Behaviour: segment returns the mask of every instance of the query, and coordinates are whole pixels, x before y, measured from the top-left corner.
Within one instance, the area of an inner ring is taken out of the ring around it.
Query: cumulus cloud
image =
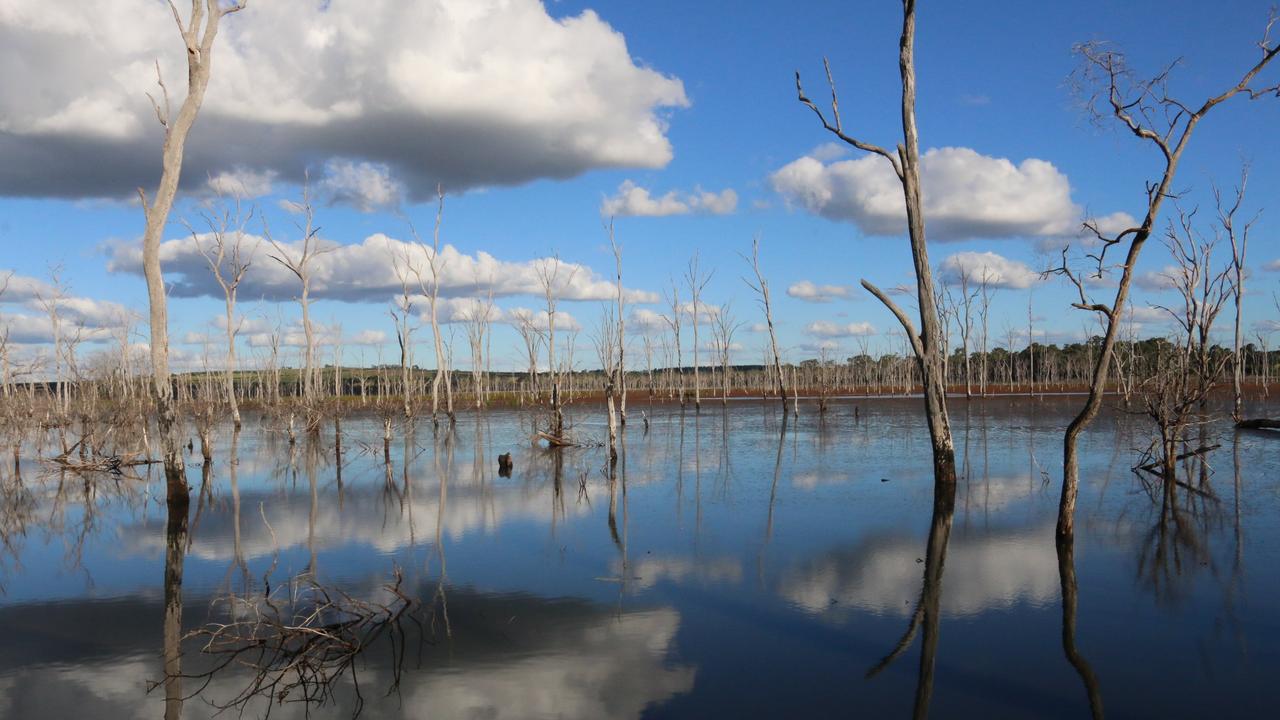
[[[834,352],[840,350],[840,343],[832,339],[828,339],[817,342],[803,343],[798,347],[803,351],[811,353]]]
[[[849,286],[837,285],[819,285],[807,280],[803,280],[788,287],[787,296],[808,302],[819,303],[827,303],[837,299],[849,299],[852,295],[852,290]]]
[[[655,217],[701,213],[720,215],[730,214],[737,208],[738,194],[732,189],[726,189],[718,193],[697,188],[690,194],[673,190],[657,198],[647,189],[639,186],[627,179],[620,185],[616,194],[603,199],[600,210],[602,216],[644,216]]]
[[[615,285],[586,266],[548,257],[525,261],[502,261],[483,251],[470,255],[446,244],[440,250],[440,296],[445,297],[470,297],[484,295],[491,289],[495,297],[543,295],[538,272],[543,268],[554,270],[559,296],[567,300],[611,300],[616,294]],[[418,244],[375,234],[356,244],[345,245],[325,240],[330,251],[315,256],[311,262],[313,298],[355,302],[385,302],[403,292],[395,266],[418,268],[429,285],[429,250]],[[174,297],[223,297],[222,293],[197,245],[205,239],[204,234],[164,241],[159,252]],[[240,297],[280,301],[292,300],[297,295],[298,279],[279,263],[265,260],[253,264],[240,287]],[[109,247],[108,270],[142,275],[140,243],[119,243]],[[626,289],[628,303],[657,303],[657,293]],[[416,292],[421,289],[415,275],[409,270],[410,288]],[[284,244],[297,256],[301,244]],[[269,245],[261,245],[260,253],[268,252]],[[262,242],[256,237],[249,242]]]
[[[1150,292],[1157,292],[1175,289],[1175,283],[1174,278],[1178,277],[1179,270],[1171,265],[1165,267],[1158,271],[1149,271],[1137,274],[1133,281],[1137,287]]]
[[[273,170],[256,171],[243,168],[232,168],[210,176],[206,182],[207,189],[215,194],[229,197],[248,198],[256,198],[268,195],[272,193],[277,172]]]
[[[869,322],[839,323],[822,320],[818,320],[807,324],[804,328],[804,332],[809,335],[822,338],[840,338],[875,335],[876,330]]]
[[[945,259],[941,265],[944,281],[955,284],[960,282],[961,278],[966,278],[971,286],[976,287],[985,280],[989,287],[1015,289],[1027,289],[1040,281],[1040,274],[1021,262],[1009,259],[993,252],[978,252],[968,251],[954,254]]]
[[[627,320],[627,328],[643,334],[652,334],[664,332],[669,328],[667,316],[657,312],[643,308],[635,308],[630,314]]]
[[[533,310],[522,307],[516,307],[504,312],[501,321],[514,327],[528,326],[539,332],[547,332],[550,327],[550,316],[546,310]],[[557,309],[555,315],[556,330],[575,331],[580,331],[582,327],[581,323],[569,313],[563,310]]]
[[[200,120],[188,143],[183,178],[197,186],[225,172],[277,173],[282,180],[299,181],[308,165],[334,157],[385,165],[413,201],[431,195],[439,181],[451,189],[523,183],[538,178],[567,178],[601,167],[663,168],[674,154],[666,134],[669,109],[689,106],[681,80],[641,64],[630,54],[625,37],[592,11],[554,19],[540,0],[435,0],[408,3],[397,0],[314,0],[310,2],[254,3],[222,24],[212,76]],[[186,63],[168,7],[153,0],[117,0],[105,15],[91,4],[8,0],[0,14],[0,67],[30,69],[13,75],[0,88],[0,194],[13,196],[122,197],[154,184],[162,134],[144,92],[156,90],[156,60],[176,102],[180,102]]]
[[[948,147],[926,151],[921,159],[924,206],[930,238],[939,241],[979,238],[1073,235],[1078,231],[1083,210],[1071,200],[1068,178],[1048,161],[1031,158],[1016,165],[1008,159],[986,156],[967,148]],[[900,183],[889,164],[878,155],[829,162],[807,155],[788,164],[771,175],[771,184],[790,204],[833,220],[853,222],[863,233],[877,237],[906,233],[905,210]]]
[[[63,339],[77,338],[82,341],[91,342],[103,341],[113,337],[112,332],[128,327],[136,321],[137,315],[124,306],[114,302],[74,295],[65,287],[59,287],[40,279],[16,274],[10,271],[0,271],[0,309],[8,305],[8,310],[0,310],[0,331],[8,334],[9,341],[18,344],[41,344],[53,342],[55,322],[50,311],[55,311],[58,317],[57,324]]]
[[[386,208],[392,208],[400,204],[403,190],[400,183],[392,179],[389,166],[382,163],[359,162],[343,159],[331,159],[325,163],[323,177],[316,188],[332,204],[348,204],[365,213]]]

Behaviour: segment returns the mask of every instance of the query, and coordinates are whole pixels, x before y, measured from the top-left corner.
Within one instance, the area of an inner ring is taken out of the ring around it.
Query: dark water
[[[1280,443],[1272,436],[1211,426],[1206,437],[1222,446],[1189,472],[1171,507],[1129,470],[1150,438],[1145,419],[1107,413],[1085,438],[1075,553],[1064,558],[1054,543],[1061,433],[1078,399],[952,402],[961,474],[953,507],[935,505],[926,430],[916,399],[838,402],[824,420],[808,407],[784,429],[775,405],[749,402],[691,410],[633,405],[615,483],[598,447],[549,452],[530,446],[528,416],[510,411],[460,416],[455,432],[434,434],[427,421],[406,441],[397,433],[386,466],[379,420],[346,419],[338,463],[332,427],[294,449],[254,418],[239,435],[233,467],[231,428],[218,431],[216,460],[207,476],[192,455],[187,523],[169,521],[162,473],[120,478],[59,474],[28,459],[19,478],[3,467],[3,555],[0,564],[0,717],[162,717],[166,711],[163,656],[166,600],[182,599],[182,632],[261,616],[267,597],[288,616],[315,606],[319,587],[337,600],[316,624],[343,622],[341,607],[405,609],[396,622],[386,622],[339,677],[325,679],[325,705],[285,704],[271,708],[273,717],[348,717],[361,697],[369,718],[902,717],[1087,717],[1092,709],[1113,717],[1264,717],[1273,712],[1272,683],[1280,665]],[[205,677],[225,656],[201,652],[200,637],[182,645],[182,717],[207,718],[242,693],[257,673],[246,656]],[[603,436],[602,417],[582,408],[573,416],[581,436]],[[496,456],[510,451],[516,468],[511,478],[498,477]],[[267,701],[251,696],[244,715],[263,716]]]

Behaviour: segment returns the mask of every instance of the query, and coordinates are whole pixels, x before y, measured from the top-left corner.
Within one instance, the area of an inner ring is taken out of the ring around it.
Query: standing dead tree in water
[[[744,282],[758,295],[757,300],[763,310],[770,342],[771,352],[771,361],[774,373],[775,389],[780,398],[784,411],[786,406],[786,387],[782,370],[771,306],[771,299],[769,285],[760,267],[759,256],[759,237],[752,240],[752,252],[750,261],[755,278],[754,284],[750,279],[744,278]]]
[[[616,463],[618,457],[617,448],[618,422],[617,415],[617,397],[619,393],[619,376],[621,372],[618,335],[621,326],[615,322],[613,307],[606,305],[603,310],[598,330],[593,338],[604,379],[604,391],[606,402],[608,442],[610,464]]]
[[[542,334],[536,323],[536,316],[532,311],[518,309],[512,312],[515,326],[525,345],[528,362],[527,380],[528,384],[527,393],[531,403],[536,402],[537,396],[538,359],[540,354],[540,345],[542,341]]]
[[[959,331],[963,356],[964,383],[966,398],[972,398],[971,345],[971,338],[973,331],[973,305],[978,296],[978,289],[970,290],[972,279],[967,268],[961,267],[958,272],[957,281],[960,291],[960,305],[956,317],[956,321]]]
[[[414,272],[411,256],[407,248],[401,245],[401,252],[396,252],[388,238],[387,248],[392,260],[392,267],[401,288],[400,296],[392,300],[392,305],[389,311],[395,327],[400,356],[402,408],[404,420],[407,424],[413,420],[412,397],[413,380],[412,375],[412,334],[415,329],[412,323],[414,306],[410,288],[409,275]]]
[[[427,262],[430,279],[429,284],[422,275],[421,268],[416,265],[412,266],[417,277],[423,293],[428,299],[429,311],[436,363],[436,371],[432,384],[432,423],[438,425],[439,398],[440,390],[443,383],[446,396],[446,412],[451,424],[455,419],[452,392],[452,382],[439,325],[438,314],[438,304],[441,276],[445,268],[445,262],[440,256],[440,233],[443,215],[444,195],[442,186],[437,186],[438,203],[432,238],[432,245],[428,247],[411,224],[410,228],[417,244],[427,257]]]
[[[463,318],[468,339],[472,366],[472,381],[475,398],[474,403],[475,409],[480,410],[484,403],[484,379],[485,341],[490,335],[490,326],[496,313],[493,294],[493,282],[490,278],[486,295],[484,300],[474,299]],[[477,280],[476,286],[481,285]]]
[[[1105,330],[1102,345],[1095,359],[1087,400],[1065,432],[1062,494],[1056,531],[1060,539],[1074,534],[1074,513],[1078,489],[1079,464],[1077,450],[1078,438],[1100,412],[1114,350],[1140,253],[1154,229],[1165,199],[1172,196],[1173,184],[1182,157],[1198,125],[1212,109],[1240,94],[1256,99],[1269,95],[1280,95],[1280,84],[1262,88],[1252,88],[1255,78],[1280,52],[1280,45],[1272,41],[1270,33],[1278,18],[1273,10],[1258,44],[1262,56],[1230,87],[1194,106],[1169,95],[1168,82],[1176,61],[1148,80],[1140,78],[1130,69],[1123,54],[1094,41],[1075,48],[1083,63],[1075,76],[1078,86],[1086,91],[1090,109],[1095,119],[1111,118],[1137,138],[1154,146],[1163,162],[1158,179],[1147,182],[1147,205],[1139,224],[1109,235],[1094,221],[1085,224],[1102,246],[1093,256],[1099,277],[1105,271],[1108,251],[1125,253],[1114,297],[1110,304],[1091,302],[1086,296],[1083,279],[1070,270],[1065,261],[1055,272],[1068,278],[1078,291],[1079,299],[1073,306],[1101,315]]]
[[[685,404],[685,382],[683,368],[683,357],[681,347],[682,316],[684,311],[680,299],[680,289],[676,282],[672,279],[670,288],[666,293],[666,299],[671,311],[669,315],[662,317],[671,330],[674,341],[674,350],[675,356],[674,369],[678,376],[678,394],[679,402],[682,408]]]
[[[900,307],[880,289],[865,279],[860,283],[887,307],[903,326],[921,373],[927,418],[930,432],[936,483],[955,483],[955,451],[946,403],[945,360],[947,349],[943,342],[943,329],[939,319],[933,277],[927,249],[921,184],[919,142],[915,116],[916,84],[914,61],[915,19],[915,0],[903,0],[903,22],[900,42],[901,110],[903,141],[892,151],[847,134],[843,127],[835,85],[828,62],[824,60],[828,83],[831,90],[831,119],[805,95],[798,71],[796,75],[797,99],[814,112],[823,128],[854,148],[883,157],[890,164],[902,187],[910,246],[915,270],[920,332]]]
[[[1213,192],[1221,234],[1229,241],[1232,253],[1231,269],[1231,293],[1234,304],[1233,367],[1233,401],[1232,420],[1237,423],[1243,421],[1243,393],[1242,389],[1244,370],[1242,343],[1243,295],[1246,274],[1244,268],[1250,231],[1260,212],[1241,226],[1237,226],[1236,217],[1244,200],[1250,167],[1246,164],[1241,170],[1240,180],[1230,200],[1225,199],[1220,189],[1214,185]]]
[[[703,291],[713,275],[714,271],[703,273],[699,267],[700,255],[696,252],[690,261],[685,276],[686,282],[690,290],[691,300],[691,322],[693,337],[693,353],[694,397],[695,411],[700,410],[699,328],[701,307],[701,296]]]
[[[247,236],[243,230],[253,214],[253,209],[242,214],[238,198],[234,214],[227,208],[216,216],[205,215],[208,232],[204,237],[188,226],[198,251],[205,260],[216,281],[224,293],[227,349],[225,375],[225,390],[235,430],[241,428],[241,419],[235,386],[236,360],[236,339],[243,321],[236,317],[236,306],[239,287],[252,264],[258,243],[246,247]]]
[[[731,355],[733,348],[734,336],[742,324],[733,319],[731,303],[726,303],[719,308],[714,318],[712,326],[713,341],[717,354],[717,359],[721,372],[721,395],[722,405],[727,405],[727,401],[731,392]]]
[[[987,394],[989,345],[989,313],[992,291],[990,285],[990,269],[984,266],[978,289],[980,301],[978,312],[981,325],[980,343],[981,347],[980,388],[980,393],[984,398]]]
[[[615,258],[616,272],[617,336],[617,363],[618,369],[617,390],[619,398],[619,425],[626,426],[626,400],[625,331],[624,305],[625,301],[622,283],[622,272],[621,247],[615,242],[613,219],[610,218],[607,228],[611,249]]]
[[[1205,239],[1194,228],[1195,211],[1187,213],[1180,212],[1177,222],[1171,222],[1164,240],[1176,264],[1165,273],[1165,279],[1183,302],[1179,308],[1159,307],[1168,313],[1181,330],[1181,339],[1166,347],[1160,368],[1144,381],[1141,389],[1147,413],[1155,420],[1160,432],[1159,465],[1162,477],[1171,483],[1187,428],[1196,413],[1204,414],[1207,397],[1215,386],[1230,356],[1214,357],[1211,339],[1212,328],[1228,297],[1230,265],[1217,271],[1213,267],[1213,254],[1217,238]]]
[[[315,224],[314,208],[310,197],[309,182],[304,180],[301,201],[291,205],[293,211],[302,216],[302,221],[294,223],[301,233],[300,248],[287,246],[274,238],[264,217],[263,222],[264,235],[277,253],[269,256],[293,274],[300,282],[300,294],[297,299],[301,312],[305,346],[302,379],[302,394],[309,407],[309,423],[313,425],[319,420],[314,414],[319,386],[315,356],[316,342],[314,327],[310,314],[310,292],[315,259],[321,255],[333,252],[338,246],[324,246],[319,237],[320,227]]]
[[[188,74],[187,94],[175,116],[157,61],[157,79],[161,100],[151,99],[156,116],[164,131],[161,178],[153,197],[148,199],[146,191],[139,187],[138,192],[145,215],[145,227],[143,237],[143,269],[148,291],[150,330],[150,349],[158,428],[162,437],[164,466],[169,485],[185,484],[178,427],[177,405],[170,377],[167,298],[160,258],[160,245],[178,189],[187,138],[202,105],[210,78],[214,45],[222,18],[244,9],[244,0],[227,6],[216,0],[192,0],[190,13],[185,23],[174,4],[170,3],[176,25],[185,45]]]
[[[555,347],[556,309],[561,295],[570,284],[577,269],[576,266],[570,269],[566,276],[561,279],[561,274],[564,268],[557,253],[536,263],[535,270],[539,284],[543,290],[546,307],[548,364],[551,382],[551,403],[552,417],[551,436],[564,440],[564,423],[561,390],[561,378],[555,362]]]

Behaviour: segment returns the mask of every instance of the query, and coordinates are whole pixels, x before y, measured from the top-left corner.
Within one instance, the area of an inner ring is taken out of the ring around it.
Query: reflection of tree
[[[873,677],[887,667],[910,647],[917,633],[922,632],[921,652],[913,710],[913,718],[927,717],[933,689],[934,671],[939,636],[942,590],[942,578],[955,508],[955,483],[953,475],[950,483],[941,478],[936,482],[930,530],[927,544],[921,593],[907,630],[892,651],[868,671],[867,678]]]
[[[164,581],[163,659],[164,670],[165,720],[176,720],[181,717],[183,700],[181,644],[183,599],[182,587],[188,532],[189,491],[184,476],[166,473],[167,518]]]
[[[201,681],[200,693],[223,670],[232,669],[248,673],[239,690],[228,699],[205,699],[220,710],[234,709],[243,712],[252,702],[298,702],[321,707],[338,703],[342,681],[349,677],[356,704],[352,715],[358,715],[364,703],[355,663],[384,636],[390,643],[392,677],[389,692],[399,687],[406,647],[402,620],[411,619],[416,604],[402,589],[402,576],[397,568],[393,581],[383,587],[384,600],[359,598],[317,582],[313,576],[303,576],[252,598],[229,595],[214,605],[226,604],[228,614],[236,613],[223,622],[212,621],[192,631],[185,637],[201,642],[200,653],[213,659],[212,668],[185,677]],[[166,653],[166,695],[170,684],[180,687],[183,676],[178,661],[171,667]]]
[[[1147,585],[1159,601],[1173,602],[1178,600],[1185,569],[1194,569],[1203,564],[1213,569],[1214,559],[1205,540],[1212,526],[1220,520],[1221,512],[1220,503],[1209,482],[1210,469],[1203,455],[1194,454],[1180,459],[1173,477],[1160,476],[1153,482],[1147,482],[1146,488],[1154,504],[1155,519],[1145,536],[1138,556],[1137,573],[1140,582]]]
[[[1102,700],[1098,679],[1092,668],[1076,646],[1076,628],[1077,622],[1078,588],[1074,560],[1074,539],[1070,536],[1058,539],[1057,550],[1062,602],[1062,641],[1064,653],[1068,661],[1079,674],[1087,692],[1091,716],[1097,720],[1104,717]]]

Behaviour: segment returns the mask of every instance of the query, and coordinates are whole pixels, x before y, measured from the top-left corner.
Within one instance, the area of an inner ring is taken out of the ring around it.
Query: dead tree
[[[162,101],[151,100],[156,116],[164,131],[161,178],[153,198],[149,200],[144,189],[139,188],[138,192],[145,215],[143,242],[143,268],[148,290],[150,329],[150,350],[159,430],[162,437],[166,476],[170,483],[185,482],[177,424],[177,409],[169,373],[167,299],[160,259],[160,244],[178,189],[186,141],[203,102],[210,76],[213,47],[222,17],[244,9],[245,0],[227,6],[217,0],[192,0],[190,14],[185,23],[172,1],[169,6],[187,51],[188,83],[187,94],[175,117],[157,61],[157,80]]]
[[[402,407],[404,420],[407,424],[413,420],[412,399],[412,334],[415,330],[412,323],[414,308],[408,276],[413,272],[413,264],[408,250],[402,246],[402,252],[398,253],[392,248],[390,239],[388,239],[387,248],[392,260],[392,267],[401,288],[400,296],[392,301],[392,306],[389,311],[395,327],[400,356]]]
[[[302,381],[302,393],[305,400],[312,405],[317,398],[318,382],[315,360],[316,339],[310,315],[310,297],[313,267],[312,263],[318,256],[335,251],[337,246],[325,247],[319,239],[320,228],[315,224],[314,207],[310,199],[309,182],[304,181],[301,201],[292,205],[293,210],[301,215],[303,220],[294,224],[302,234],[301,248],[295,251],[274,238],[267,223],[263,217],[264,236],[276,251],[270,257],[296,276],[300,284],[300,294],[297,299],[301,312],[305,346]]]
[[[606,404],[609,459],[610,467],[618,460],[617,443],[618,427],[617,406],[617,398],[619,391],[618,377],[620,373],[620,363],[618,335],[621,326],[615,322],[613,307],[606,305],[603,310],[598,331],[593,339],[602,371]]]
[[[860,283],[887,307],[903,326],[921,372],[927,420],[930,431],[936,483],[955,483],[955,451],[946,404],[945,361],[946,348],[942,339],[943,332],[937,311],[933,277],[927,249],[920,174],[919,141],[915,118],[916,84],[914,61],[915,19],[915,0],[903,0],[903,21],[900,44],[901,108],[903,139],[894,152],[850,135],[843,128],[834,81],[829,62],[823,60],[832,95],[831,120],[805,94],[797,71],[796,84],[798,100],[814,112],[825,129],[850,146],[883,157],[890,163],[903,189],[909,239],[915,269],[920,331],[897,304],[879,288],[864,279]]]
[[[534,314],[527,310],[523,312],[512,312],[515,318],[517,330],[524,342],[528,361],[528,392],[531,402],[535,402],[537,397],[538,358],[540,354],[540,345],[543,338],[540,330],[537,325]]]
[[[440,232],[443,214],[444,196],[442,186],[438,185],[437,190],[438,203],[433,232],[432,244],[429,248],[418,235],[411,223],[410,227],[415,241],[427,257],[430,282],[426,282],[418,265],[413,266],[423,292],[428,301],[436,364],[436,371],[432,384],[432,423],[438,425],[439,396],[441,385],[444,385],[446,397],[446,412],[451,424],[455,419],[452,392],[452,384],[438,321],[438,303],[441,278],[445,264],[440,257]]]
[[[464,321],[470,349],[472,366],[472,382],[475,395],[474,405],[478,411],[484,404],[483,382],[483,375],[485,355],[484,351],[485,341],[489,334],[489,330],[495,310],[492,278],[488,284],[488,292],[484,301],[476,299],[468,310]]]
[[[241,419],[235,387],[236,359],[236,339],[243,321],[237,318],[235,312],[239,287],[252,264],[253,256],[257,250],[257,242],[246,248],[244,228],[253,215],[253,209],[243,214],[237,198],[235,213],[225,208],[218,216],[204,215],[209,232],[203,238],[189,226],[193,242],[208,265],[216,281],[224,293],[227,349],[225,376],[225,390],[235,429],[240,429]]]
[[[968,269],[961,268],[959,272],[958,281],[961,297],[961,304],[956,319],[960,334],[963,357],[964,382],[966,398],[972,398],[972,380],[970,350],[970,341],[973,330],[973,304],[978,295],[978,290],[970,290],[971,280]]]
[[[671,330],[674,340],[674,351],[675,355],[674,370],[678,375],[678,396],[681,407],[685,406],[685,382],[683,370],[683,357],[681,347],[681,332],[682,322],[681,318],[684,311],[680,301],[680,290],[676,282],[672,280],[669,289],[666,293],[666,300],[671,310],[670,315],[663,318]]]
[[[1244,292],[1246,258],[1249,233],[1260,212],[1241,227],[1237,227],[1236,217],[1244,200],[1250,169],[1246,163],[1241,170],[1240,180],[1234,191],[1234,197],[1227,201],[1216,184],[1213,189],[1220,231],[1229,241],[1232,253],[1231,270],[1231,293],[1234,304],[1233,369],[1233,403],[1232,420],[1237,423],[1243,420],[1243,394],[1242,389],[1244,370],[1242,347],[1242,304]]]
[[[552,426],[551,433],[554,437],[564,439],[564,424],[560,380],[560,375],[555,364],[555,342],[556,310],[560,296],[569,285],[576,271],[575,266],[564,279],[560,280],[562,264],[557,254],[543,260],[536,265],[535,270],[539,283],[543,290],[546,307],[547,329],[548,369],[551,376],[551,394]]]
[[[1140,253],[1155,227],[1165,199],[1171,197],[1179,163],[1198,125],[1215,107],[1242,93],[1251,99],[1280,94],[1280,84],[1258,89],[1251,87],[1256,77],[1280,52],[1280,44],[1272,42],[1270,33],[1278,18],[1274,12],[1269,17],[1258,46],[1262,56],[1233,85],[1193,107],[1168,94],[1168,81],[1176,61],[1149,79],[1138,78],[1128,66],[1124,55],[1097,42],[1084,44],[1075,48],[1083,62],[1075,77],[1080,88],[1087,88],[1089,106],[1096,119],[1111,118],[1139,139],[1155,147],[1162,161],[1159,178],[1147,183],[1147,204],[1139,224],[1112,234],[1104,233],[1095,221],[1085,224],[1102,246],[1092,257],[1097,266],[1097,275],[1103,275],[1109,250],[1125,253],[1114,298],[1110,304],[1091,302],[1086,296],[1082,279],[1066,267],[1066,261],[1056,272],[1068,278],[1078,291],[1079,299],[1073,306],[1101,315],[1106,332],[1091,375],[1087,400],[1064,434],[1063,486],[1056,532],[1059,538],[1073,536],[1079,469],[1076,441],[1098,415],[1106,388],[1113,353]]]
[[[618,367],[617,390],[619,398],[619,424],[625,427],[626,421],[626,401],[625,331],[624,304],[625,300],[622,279],[621,247],[615,242],[613,219],[610,218],[607,228],[610,244],[615,259],[616,271],[617,338],[617,363]]]
[[[752,254],[749,260],[755,277],[754,283],[749,279],[743,278],[744,282],[756,293],[758,302],[763,310],[770,342],[771,352],[771,362],[774,370],[775,390],[780,397],[785,416],[786,402],[786,390],[771,309],[771,299],[768,281],[764,276],[759,264],[759,237],[753,239],[752,246]]]
[[[1181,330],[1179,341],[1163,348],[1161,365],[1143,382],[1143,397],[1147,412],[1157,424],[1160,434],[1160,454],[1157,458],[1162,477],[1171,482],[1186,429],[1197,410],[1201,415],[1200,422],[1204,422],[1205,403],[1229,357],[1213,357],[1211,336],[1212,328],[1228,297],[1230,265],[1218,271],[1213,268],[1213,253],[1217,239],[1204,239],[1194,228],[1195,211],[1187,213],[1180,212],[1177,222],[1171,222],[1165,236],[1165,242],[1175,262],[1174,268],[1166,272],[1165,277],[1182,301],[1181,307],[1156,306],[1167,312]]]
[[[731,303],[726,303],[718,309],[712,324],[713,340],[717,353],[717,358],[721,371],[721,393],[722,405],[727,405],[727,401],[731,391],[731,354],[734,336],[743,323],[735,321],[732,315]]]
[[[981,333],[980,337],[982,358],[980,371],[981,375],[980,384],[980,394],[985,397],[987,393],[989,345],[989,311],[992,292],[990,285],[988,268],[984,267],[982,277],[979,284],[979,295],[980,301],[978,313],[981,325]]]
[[[695,411],[700,410],[699,325],[699,317],[701,309],[701,294],[715,272],[702,273],[699,267],[700,253],[696,252],[690,261],[685,275],[685,279],[690,291],[691,299],[691,321],[693,336],[694,403]]]

